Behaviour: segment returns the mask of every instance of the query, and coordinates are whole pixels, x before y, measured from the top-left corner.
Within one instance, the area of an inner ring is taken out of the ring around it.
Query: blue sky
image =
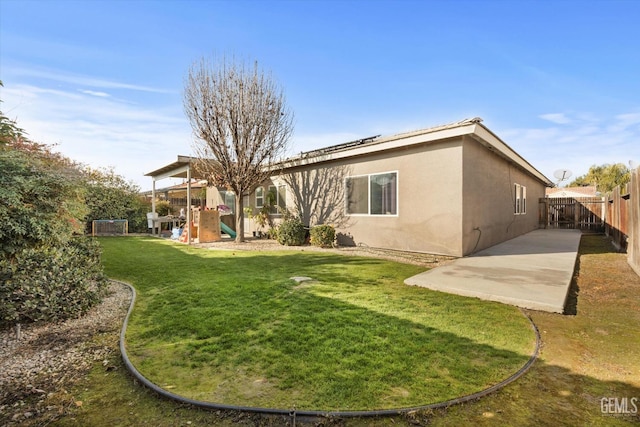
[[[2,111],[28,131],[32,139],[51,144],[68,157],[95,167],[115,167],[115,171],[148,190],[152,181],[142,175],[175,160],[177,154],[191,154],[192,136],[182,105],[184,78],[193,61],[222,54],[261,64],[284,89],[290,107],[295,115],[295,132],[291,140],[293,153],[379,134],[395,134],[479,116],[490,129],[550,179],[556,169],[571,169],[576,176],[585,174],[591,164],[640,162],[640,1],[561,1],[426,1],[204,1],[58,1],[0,0],[0,68]]]

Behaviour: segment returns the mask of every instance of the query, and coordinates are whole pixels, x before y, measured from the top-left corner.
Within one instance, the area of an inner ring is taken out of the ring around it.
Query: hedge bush
[[[310,243],[315,246],[326,247],[332,247],[334,243],[336,235],[334,227],[327,225],[318,225],[311,228],[310,233]]]
[[[27,248],[17,253],[13,259],[0,259],[0,280],[4,284],[0,289],[0,326],[5,327],[18,323],[62,320],[82,315],[101,299],[105,292],[107,281],[103,274],[100,262],[100,245],[92,239],[78,236],[63,245],[44,248]]]
[[[303,223],[297,218],[288,218],[281,223],[277,228],[276,239],[280,244],[290,246],[299,246],[304,244],[306,235],[306,231]]]

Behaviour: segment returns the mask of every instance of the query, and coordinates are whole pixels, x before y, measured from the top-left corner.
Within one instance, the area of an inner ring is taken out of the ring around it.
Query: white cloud
[[[496,130],[502,139],[527,160],[549,178],[553,179],[553,171],[560,169],[572,170],[574,178],[587,173],[590,166],[608,163],[621,163],[628,165],[629,160],[640,161],[640,146],[637,142],[640,138],[640,115],[635,113],[626,113],[617,115],[596,117],[589,113],[575,114],[574,119],[560,125],[543,128],[515,128],[503,130]]]
[[[558,124],[568,124],[572,122],[572,120],[567,117],[564,113],[550,113],[546,114],[543,114],[539,116],[542,119]]]
[[[627,113],[625,114],[620,114],[615,117],[615,121],[609,128],[611,131],[616,132],[624,131],[633,126],[640,125],[640,113]]]
[[[94,96],[101,97],[109,97],[112,96],[107,93],[98,91],[86,90],[81,90],[82,93]]]
[[[126,83],[105,79],[89,76],[80,75],[42,68],[30,67],[18,68],[20,67],[11,67],[11,75],[20,76],[21,81],[27,78],[32,78],[43,79],[66,83],[78,86],[84,86],[107,89],[121,89],[138,91],[156,93],[171,93],[173,92],[165,89]]]
[[[31,139],[39,142],[57,145],[56,149],[71,159],[96,167],[114,167],[116,172],[146,189],[151,188],[151,179],[142,175],[175,160],[176,155],[191,153],[191,133],[187,120],[184,116],[181,104],[174,105],[172,97],[166,100],[168,107],[140,106],[129,102],[82,91],[53,90],[32,85],[15,85],[3,89],[3,106],[8,116],[17,118],[19,126],[26,130]]]

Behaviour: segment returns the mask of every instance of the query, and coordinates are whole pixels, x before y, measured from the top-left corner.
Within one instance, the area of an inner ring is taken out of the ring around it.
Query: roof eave
[[[476,123],[472,136],[483,145],[490,150],[495,152],[522,168],[538,179],[548,187],[553,187],[554,183],[526,160],[485,126],[480,123]]]

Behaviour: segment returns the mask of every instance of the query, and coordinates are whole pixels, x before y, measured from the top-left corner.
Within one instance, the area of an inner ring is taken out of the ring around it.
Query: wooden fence
[[[612,237],[614,244],[621,250],[627,250],[628,263],[640,276],[640,168],[631,171],[631,181],[623,188],[618,187],[607,197],[607,211],[605,232]]]
[[[562,198],[540,198],[539,221],[541,228],[575,229],[579,229],[585,232],[599,232],[601,233],[605,231],[605,218],[606,214],[605,205],[605,199],[601,197],[583,198],[577,198],[566,197]]]
[[[629,217],[628,213],[630,201],[630,194],[627,193],[627,188],[616,187],[607,197],[607,208],[605,233],[611,237],[615,246],[621,251],[626,251],[629,238]]]
[[[624,187],[616,187],[612,193],[604,198],[540,198],[539,203],[539,227],[544,228],[560,228],[579,229],[585,232],[604,232],[611,237],[615,246],[621,251],[627,251],[629,264],[640,276],[640,168],[631,171],[631,181]]]

